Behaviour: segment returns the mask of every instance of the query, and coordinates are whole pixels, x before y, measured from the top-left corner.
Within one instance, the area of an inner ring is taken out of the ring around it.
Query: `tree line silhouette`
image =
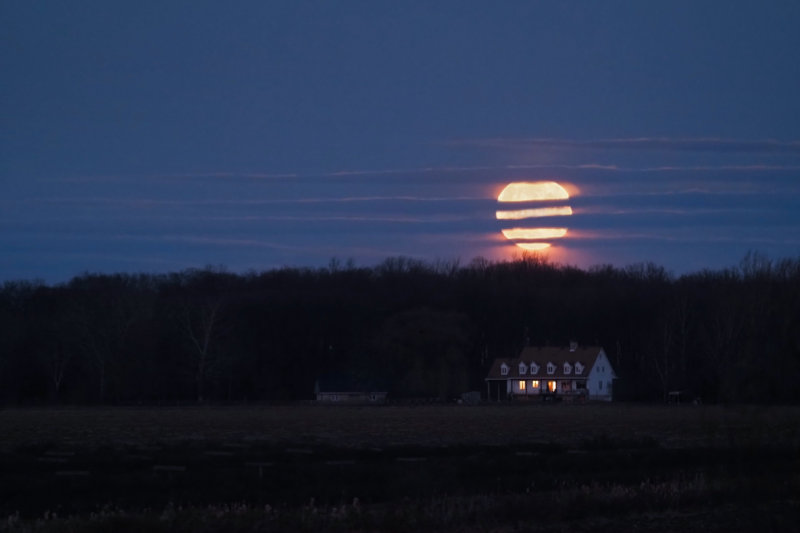
[[[736,268],[674,276],[655,264],[639,264],[621,268],[604,265],[586,270],[554,264],[532,254],[513,261],[491,262],[480,257],[463,266],[457,262],[426,263],[408,258],[391,258],[374,267],[358,267],[332,260],[327,268],[285,268],[239,275],[211,267],[166,274],[85,274],[53,286],[34,281],[5,282],[0,290],[0,402],[4,404],[107,404],[289,401],[311,399],[317,378],[344,374],[357,381],[382,384],[393,398],[421,397],[448,400],[467,390],[485,390],[483,379],[494,357],[515,357],[524,345],[565,345],[571,340],[604,346],[619,377],[614,390],[619,399],[663,401],[669,391],[679,391],[713,402],[798,402],[800,391],[800,258],[776,260],[749,253]]]

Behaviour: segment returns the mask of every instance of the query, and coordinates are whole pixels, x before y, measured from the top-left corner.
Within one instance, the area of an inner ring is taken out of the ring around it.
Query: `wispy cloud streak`
[[[726,228],[709,228],[702,234],[698,234],[694,228],[673,228],[660,230],[642,231],[621,231],[617,229],[601,230],[571,230],[566,238],[571,241],[584,241],[588,243],[597,243],[605,241],[620,241],[624,242],[637,241],[657,241],[677,243],[756,243],[789,245],[800,245],[800,238],[789,239],[767,235],[762,232],[748,228],[724,227]]]
[[[463,139],[450,141],[446,144],[453,146],[470,146],[490,148],[512,148],[517,149],[527,147],[534,148],[582,150],[636,150],[659,151],[736,153],[763,153],[800,154],[800,141],[782,141],[773,139],[759,140],[740,140],[720,138],[689,138],[642,137],[638,138],[619,138],[583,140],[548,138],[507,138]]]
[[[209,173],[158,174],[123,177],[115,176],[54,177],[37,180],[43,183],[138,183],[150,181],[189,180],[239,181],[256,182],[260,180],[299,182],[316,179],[333,180],[350,177],[368,179],[386,177],[430,176],[435,179],[442,176],[476,174],[481,181],[485,181],[485,173],[533,171],[561,171],[623,173],[665,173],[726,171],[731,172],[793,172],[800,171],[800,164],[714,164],[692,165],[622,165],[596,162],[576,163],[540,163],[495,165],[457,166],[425,167],[388,169],[374,169],[302,173],[268,174],[227,172]],[[782,153],[800,154],[800,150],[787,150]],[[469,145],[480,146],[480,141],[474,141]],[[501,181],[505,177],[497,176]]]
[[[382,202],[419,202],[424,203],[447,202],[465,202],[486,201],[487,197],[471,196],[431,197],[411,196],[371,196],[357,197],[331,197],[267,199],[251,199],[179,200],[144,198],[94,197],[38,197],[27,201],[55,204],[124,206],[133,207],[172,206],[198,206],[202,207],[219,206],[264,206],[271,205],[361,203]]]
[[[538,218],[558,216],[568,216],[574,214],[570,206],[559,206],[553,207],[532,208],[516,210],[500,210],[496,211],[496,218],[499,220],[519,220],[531,218]]]

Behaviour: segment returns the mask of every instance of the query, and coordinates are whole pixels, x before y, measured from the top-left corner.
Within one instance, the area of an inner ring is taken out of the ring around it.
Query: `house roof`
[[[575,363],[580,362],[586,369],[578,377],[587,377],[602,348],[598,346],[577,347],[573,352],[569,347],[528,347],[523,349],[518,358],[503,358],[495,360],[485,380],[530,379],[547,379],[572,378],[576,377],[575,370]],[[548,362],[553,363],[556,367],[554,373],[548,375],[546,366]],[[530,363],[535,363],[540,367],[538,373],[530,374]],[[564,373],[564,362],[569,362],[573,368],[569,375]],[[524,375],[519,373],[519,362],[525,363],[528,367]],[[504,363],[509,367],[508,373],[503,375],[500,369]]]

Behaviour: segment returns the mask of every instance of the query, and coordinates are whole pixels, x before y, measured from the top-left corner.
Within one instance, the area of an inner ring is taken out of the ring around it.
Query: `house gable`
[[[600,349],[596,357],[591,366],[587,376],[587,388],[590,396],[599,399],[611,399],[613,384],[613,380],[617,377],[604,350]]]

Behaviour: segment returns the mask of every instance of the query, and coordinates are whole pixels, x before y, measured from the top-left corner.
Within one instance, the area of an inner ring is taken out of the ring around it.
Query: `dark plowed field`
[[[742,409],[622,406],[533,406],[336,408],[309,406],[267,408],[29,410],[0,412],[4,438],[0,452],[0,517],[0,529],[45,531],[99,527],[195,530],[269,531],[286,529],[315,530],[560,530],[697,530],[718,531],[791,528],[800,513],[800,453],[796,409]]]

